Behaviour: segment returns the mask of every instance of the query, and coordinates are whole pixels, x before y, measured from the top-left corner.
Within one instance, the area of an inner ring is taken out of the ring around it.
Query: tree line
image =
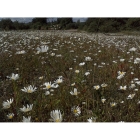
[[[55,21],[50,21],[48,22],[47,18],[33,18],[31,22],[27,23],[21,23],[17,21],[13,21],[9,18],[5,19],[2,19],[0,22],[0,30],[39,30],[63,30],[72,29],[83,30],[89,32],[111,32],[130,31],[140,31],[140,18],[87,18],[85,22],[81,22],[78,20],[77,22],[73,22],[73,19],[71,18],[57,18],[57,20]]]

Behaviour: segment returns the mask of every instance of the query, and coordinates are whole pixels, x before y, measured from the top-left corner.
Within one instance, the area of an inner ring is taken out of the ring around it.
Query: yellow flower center
[[[115,103],[114,103],[110,105],[112,106],[111,107],[115,106]]]
[[[13,117],[13,115],[8,116],[9,119],[12,119]]]
[[[100,88],[97,86],[94,88],[97,90]]]
[[[38,78],[41,80],[43,79],[43,76]]]
[[[55,122],[60,122],[60,119],[56,119]]]
[[[120,75],[123,75],[124,73],[125,72],[120,72]]]
[[[46,86],[47,90],[48,89],[52,87],[49,85]]]
[[[78,95],[78,93],[76,92],[74,92],[74,95]]]
[[[28,89],[30,90],[27,90],[28,93],[32,93],[32,90]]]
[[[79,113],[78,112],[76,109],[72,111],[75,113]]]
[[[60,80],[58,80],[57,83],[59,84],[63,81]]]
[[[36,121],[38,121],[38,118],[35,118]]]

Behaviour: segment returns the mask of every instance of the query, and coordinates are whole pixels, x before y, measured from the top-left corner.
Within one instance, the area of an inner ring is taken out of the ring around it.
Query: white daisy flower
[[[31,116],[27,116],[29,117],[27,118],[23,116],[23,118],[22,122],[31,122]]]
[[[63,82],[63,79],[59,77],[56,81],[53,81],[58,84],[59,84]]]
[[[74,88],[74,92],[72,91],[69,93],[72,95],[77,95],[81,92],[77,92],[77,88]]]
[[[122,90],[126,90],[127,86],[120,86],[120,88],[118,89]]]
[[[62,115],[60,111],[61,110],[54,110],[50,112],[50,115],[54,122],[62,122]]]
[[[79,106],[73,106],[71,109],[71,110],[75,116],[79,116],[81,114],[81,110]]]
[[[37,47],[38,52],[36,53],[41,53],[39,52],[43,53],[48,51],[49,49],[50,48],[46,45],[43,46],[39,47],[41,48]]]
[[[19,75],[17,74],[11,73],[13,74],[9,77],[8,78],[12,79],[10,80],[15,80],[19,79]]]
[[[92,61],[91,57],[85,57],[85,61]]]
[[[79,73],[80,71],[79,70],[75,70],[75,73]]]
[[[129,99],[133,99],[135,95],[136,94],[131,94],[126,98]]]
[[[25,87],[23,88],[25,89],[21,89],[22,91],[27,93],[31,93],[35,92],[37,88],[33,86],[29,85],[31,86]]]
[[[107,88],[107,84],[103,83],[102,85],[101,83],[101,87],[105,88],[106,86]]]
[[[81,62],[83,63],[79,63],[79,66],[81,66],[85,65],[85,62]]]
[[[100,87],[101,86],[98,85],[94,86],[94,89],[98,90]]]
[[[23,108],[21,108],[19,109],[23,112],[28,112],[32,110],[33,104],[29,105],[28,106],[28,103],[26,108],[23,104]]]
[[[112,107],[116,106],[118,104],[114,102],[111,102],[110,105]]]
[[[90,117],[92,118],[88,118],[87,120],[89,123],[96,122],[96,119],[98,118],[94,117]]]
[[[12,99],[5,101],[3,101],[3,105],[2,103],[3,106],[3,109],[7,109],[10,108],[10,107],[13,102],[13,97]]]
[[[103,98],[101,99],[102,103],[103,103],[107,100]]]
[[[89,75],[91,73],[89,72],[85,72],[85,76]]]
[[[10,113],[7,115],[8,119],[12,119],[14,116],[14,114],[12,113]]]
[[[46,97],[48,95],[50,95],[50,93],[51,92],[47,91],[45,93]]]

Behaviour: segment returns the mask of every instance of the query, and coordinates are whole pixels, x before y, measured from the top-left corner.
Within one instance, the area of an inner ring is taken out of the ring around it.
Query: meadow
[[[140,65],[140,35],[119,35],[115,34],[111,35],[97,34],[92,34],[80,32],[60,31],[1,31],[0,34],[0,122],[140,122],[140,75],[139,71]]]

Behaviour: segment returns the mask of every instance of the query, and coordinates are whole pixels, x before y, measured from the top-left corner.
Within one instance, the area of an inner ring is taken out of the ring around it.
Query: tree
[[[0,23],[0,28],[6,30],[14,29],[13,25],[13,21],[12,23],[11,19],[2,19]]]
[[[73,23],[73,22],[72,18],[58,18],[57,21],[58,24],[60,24],[60,29],[68,29],[71,28],[71,25],[68,25]],[[69,27],[70,28],[68,28],[68,27]]]
[[[31,24],[31,28],[40,30],[40,29],[44,29],[45,27],[46,25],[47,27],[47,18],[33,18]],[[42,28],[42,27],[43,27],[44,28]]]

